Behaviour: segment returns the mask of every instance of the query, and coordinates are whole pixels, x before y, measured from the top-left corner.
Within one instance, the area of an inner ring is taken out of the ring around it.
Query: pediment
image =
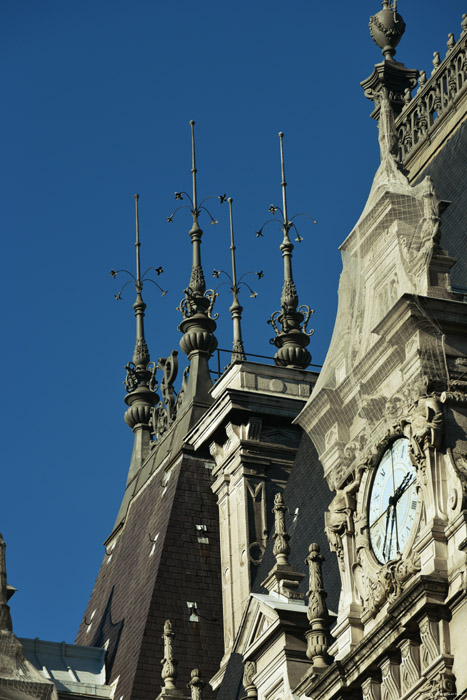
[[[273,608],[257,598],[253,594],[250,599],[241,623],[238,633],[234,651],[243,655],[262,638],[265,638],[269,629],[279,620],[279,615]]]

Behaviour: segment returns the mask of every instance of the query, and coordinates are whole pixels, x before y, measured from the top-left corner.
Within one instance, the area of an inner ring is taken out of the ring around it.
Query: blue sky
[[[11,604],[15,632],[20,636],[72,641],[85,608],[123,492],[132,446],[132,433],[124,423],[123,367],[131,358],[134,343],[133,290],[128,286],[120,303],[113,299],[120,285],[108,275],[111,267],[134,269],[134,192],[139,192],[143,267],[163,265],[164,273],[158,280],[168,293],[163,299],[152,285],[145,287],[147,341],[154,360],[178,347],[180,314],[175,310],[190,276],[189,214],[181,211],[170,226],[166,218],[174,208],[173,192],[190,188],[190,119],[196,120],[199,195],[226,194],[233,197],[238,271],[264,269],[264,279],[250,282],[259,294],[254,300],[243,289],[245,346],[249,352],[271,356],[269,317],[279,307],[282,273],[279,231],[270,226],[259,240],[254,233],[268,217],[269,204],[281,204],[278,130],[284,131],[289,211],[306,211],[319,221],[315,227],[304,218],[299,229],[304,241],[295,249],[294,274],[301,301],[315,309],[310,349],[315,363],[323,362],[334,322],[340,261],[338,247],[350,231],[364,205],[378,161],[377,126],[369,117],[371,107],[359,85],[381,58],[368,33],[368,17],[380,9],[379,1],[316,3],[308,0],[229,2],[71,0],[5,1],[1,40],[4,76],[2,207],[4,222],[1,298],[3,303],[3,458],[0,527],[7,543],[8,581],[19,589]],[[398,3],[408,28],[395,57],[407,66],[430,71],[433,50],[445,51],[448,31],[459,35],[463,2],[457,0]],[[207,279],[213,268],[230,269],[228,210],[214,203],[215,227],[204,220],[203,263]],[[231,345],[228,289],[223,286],[217,303],[219,347]]]

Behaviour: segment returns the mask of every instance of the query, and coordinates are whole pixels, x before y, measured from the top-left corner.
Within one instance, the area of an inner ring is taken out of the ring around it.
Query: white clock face
[[[417,508],[417,494],[415,482],[416,472],[410,460],[408,452],[409,442],[406,438],[398,438],[383,455],[376,471],[370,493],[369,508],[369,526],[371,546],[376,557],[381,564],[397,557],[404,549],[412,532]]]

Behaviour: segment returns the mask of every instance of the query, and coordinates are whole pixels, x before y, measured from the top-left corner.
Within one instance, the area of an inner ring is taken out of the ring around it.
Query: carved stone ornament
[[[247,694],[243,700],[246,700],[246,698],[257,698],[258,696],[256,687],[254,683],[253,679],[256,673],[256,666],[255,662],[251,661],[245,661],[244,666],[243,685],[245,690]]]
[[[282,565],[288,564],[288,556],[290,553],[290,547],[288,543],[290,537],[286,530],[285,521],[285,515],[287,508],[284,503],[282,493],[276,493],[274,500],[274,506],[273,511],[275,518],[275,525],[273,554],[276,558],[277,564]]]
[[[173,653],[173,640],[174,634],[172,630],[172,625],[170,620],[166,620],[162,637],[164,642],[164,657],[161,662],[162,666],[161,676],[164,682],[164,690],[175,690],[176,688],[175,682],[178,675],[177,667],[178,663],[174,658]]]
[[[387,601],[392,602],[397,599],[404,589],[404,585],[410,577],[421,569],[420,558],[419,553],[414,552],[408,557],[402,558],[400,555],[397,560],[388,562],[382,567],[376,576],[364,572],[363,567],[359,564],[361,568],[359,580],[366,582],[366,590],[363,591],[363,610],[368,612],[374,617],[379,610]]]
[[[191,672],[191,679],[187,687],[190,688],[191,694],[191,700],[203,700],[203,690],[205,686],[205,682],[201,679],[201,675],[199,669],[193,669]]]
[[[325,530],[330,546],[331,550],[336,552],[340,561],[342,567],[344,568],[343,537],[345,533],[353,534],[353,516],[356,506],[355,495],[359,488],[364,467],[360,466],[353,475],[348,483],[343,488],[337,489],[336,494],[331,502],[329,506],[329,510],[325,515]]]

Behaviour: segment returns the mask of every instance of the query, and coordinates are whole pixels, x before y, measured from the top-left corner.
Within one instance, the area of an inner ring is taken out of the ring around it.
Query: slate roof
[[[178,687],[185,690],[192,668],[200,668],[205,679],[210,678],[218,669],[223,650],[218,509],[211,487],[211,472],[203,459],[196,459],[183,450],[168,472],[162,468],[156,469],[129,505],[124,527],[105,556],[82,623],[77,636],[77,643],[102,647],[108,642],[107,665],[107,684],[119,679],[115,696],[143,700],[154,700],[161,688],[162,631],[165,620],[170,619],[175,633],[174,655],[178,663]],[[191,621],[187,602],[197,603],[198,621]],[[196,525],[205,525],[208,543],[201,543]],[[213,697],[208,687],[205,692],[206,699]]]

